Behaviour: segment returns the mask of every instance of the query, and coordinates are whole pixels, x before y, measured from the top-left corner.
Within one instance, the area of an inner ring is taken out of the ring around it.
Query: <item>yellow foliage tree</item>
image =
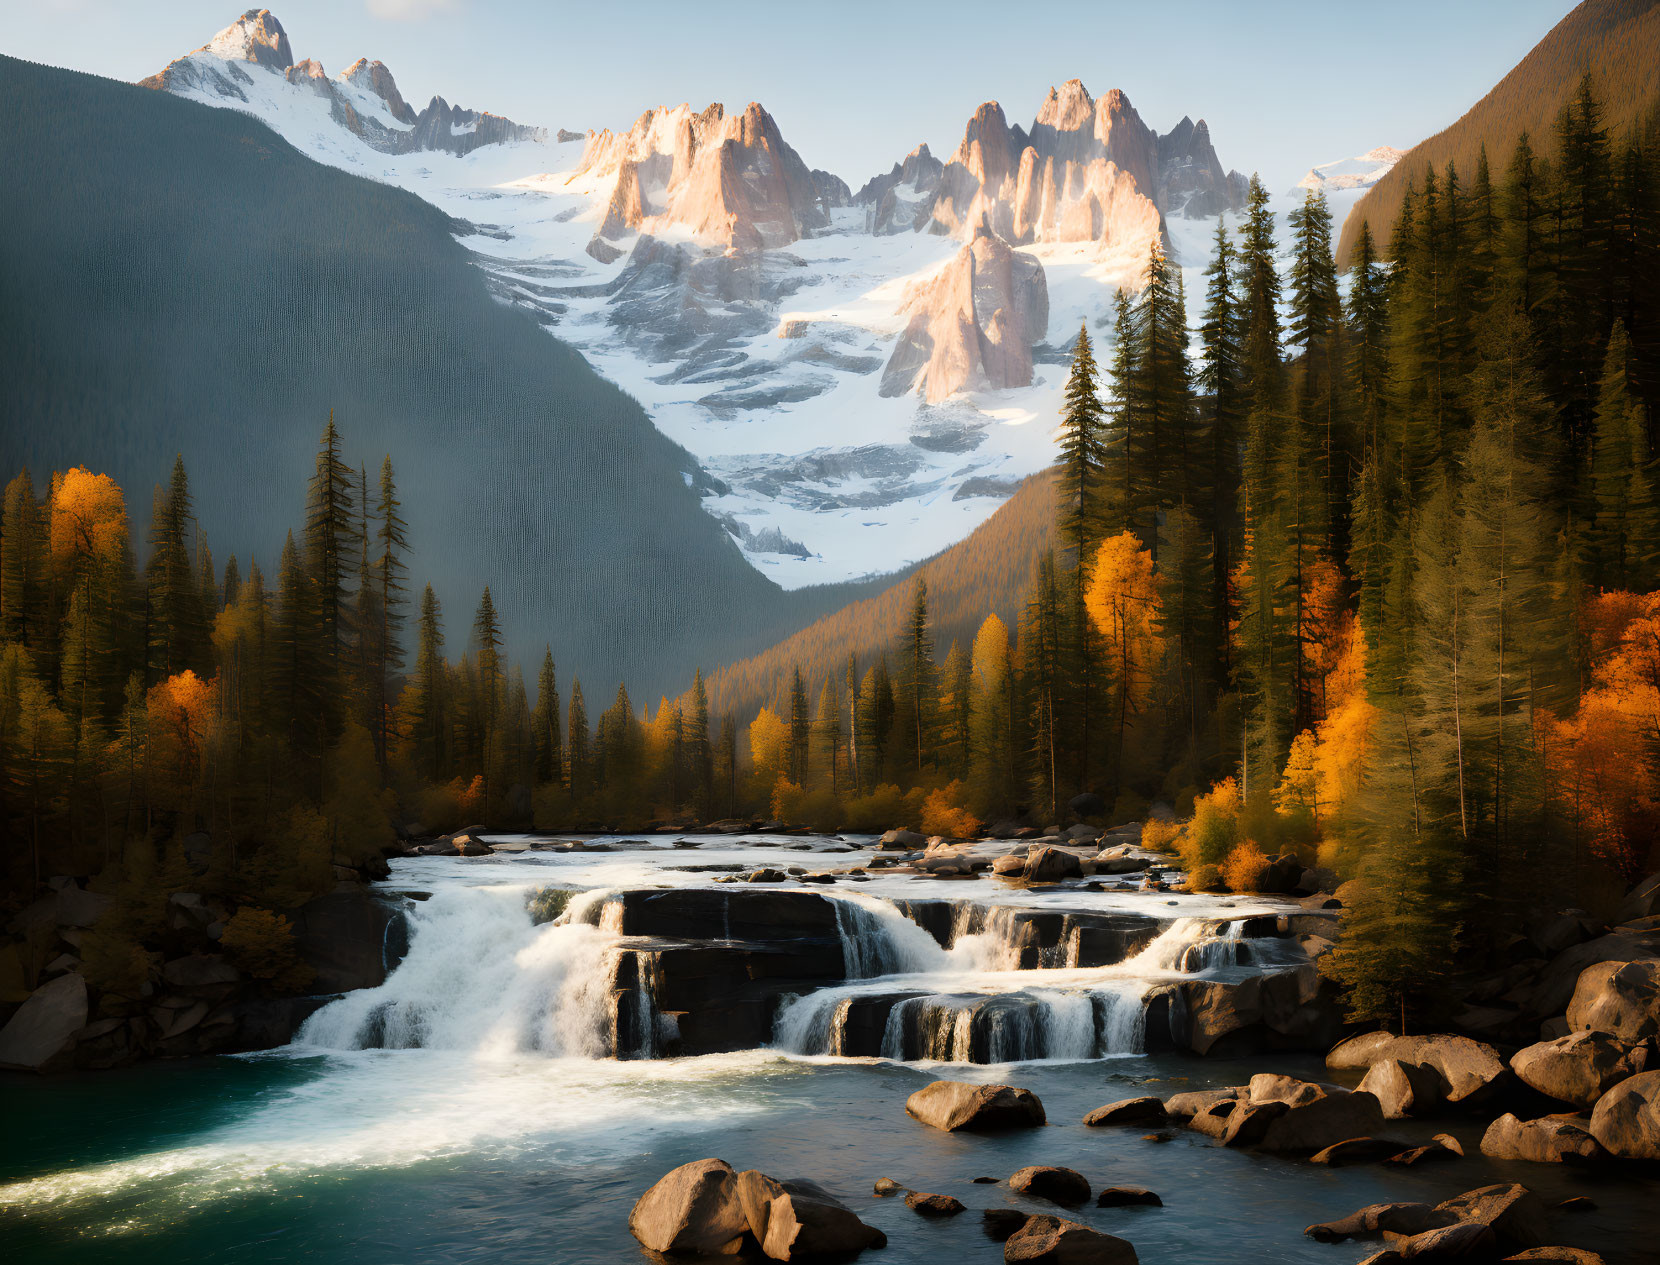
[[[980,832],[981,821],[962,804],[965,790],[962,782],[954,780],[945,787],[936,789],[929,793],[923,803],[921,821],[921,832],[926,835],[958,839],[977,838]]]
[[[1102,659],[1111,666],[1114,693],[1112,713],[1117,736],[1114,749],[1116,787],[1121,783],[1125,732],[1142,710],[1153,685],[1154,669],[1162,650],[1157,625],[1160,609],[1160,581],[1151,556],[1134,533],[1127,531],[1103,541],[1096,554],[1085,593],[1086,611],[1103,638]]]
[[[769,800],[772,788],[787,769],[789,746],[789,729],[787,723],[769,708],[763,707],[749,726],[748,735],[755,782]]]
[[[1254,841],[1247,840],[1235,846],[1219,867],[1221,879],[1230,890],[1239,893],[1254,892],[1260,889],[1270,864],[1269,859]]]
[[[189,669],[164,679],[151,688],[147,696],[148,749],[152,793],[158,801],[178,810],[187,806],[196,791],[218,708],[217,680],[201,680]]]

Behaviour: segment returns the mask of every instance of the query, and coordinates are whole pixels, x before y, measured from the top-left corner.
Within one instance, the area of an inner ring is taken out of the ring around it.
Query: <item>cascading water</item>
[[[520,887],[464,887],[442,891],[408,911],[410,942],[408,954],[382,986],[352,992],[313,1013],[298,1032],[295,1044],[323,1049],[430,1048],[506,1055],[527,1051],[590,1058],[609,1054],[606,1018],[615,936],[569,918],[537,925]]]

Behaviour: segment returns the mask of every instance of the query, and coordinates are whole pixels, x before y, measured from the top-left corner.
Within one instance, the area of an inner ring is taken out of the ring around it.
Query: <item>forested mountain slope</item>
[[[1362,220],[1371,222],[1375,236],[1386,242],[1409,183],[1421,185],[1427,164],[1443,170],[1450,161],[1465,178],[1474,175],[1483,144],[1497,173],[1523,131],[1528,132],[1536,151],[1548,150],[1558,116],[1587,72],[1593,76],[1597,94],[1605,108],[1605,122],[1614,138],[1648,119],[1660,104],[1660,0],[1586,0],[1559,22],[1524,59],[1456,123],[1410,149],[1357,205],[1343,226],[1338,252],[1339,264],[1346,265]]]
[[[765,645],[862,589],[786,595],[748,565],[720,526],[699,508],[692,458],[660,434],[637,404],[519,310],[494,301],[446,215],[409,193],[312,162],[250,116],[91,76],[0,57],[0,225],[0,365],[3,468],[45,474],[82,462],[125,487],[141,558],[151,492],[182,452],[196,491],[196,515],[219,563],[236,553],[245,574],[251,554],[271,575],[287,529],[303,527],[305,485],[331,408],[345,439],[347,460],[375,475],[383,453],[391,453],[411,530],[411,581],[432,580],[446,606],[448,638],[459,654],[481,588],[491,585],[514,658],[529,661],[550,641],[564,676],[575,669],[597,688],[679,686],[697,663],[717,663]]]
[[[1030,584],[1036,558],[1053,542],[1056,513],[1054,472],[1046,471],[1026,479],[1014,496],[968,537],[878,593],[826,615],[763,652],[721,669],[709,678],[711,708],[718,713],[730,712],[744,723],[763,705],[779,706],[787,699],[793,669],[799,667],[814,689],[828,677],[840,682],[850,652],[858,655],[861,674],[876,657],[894,648],[910,610],[916,573],[926,580],[935,651],[942,660],[953,640],[970,650],[977,629],[989,613],[996,613],[1013,633],[1017,624],[1021,599]]]

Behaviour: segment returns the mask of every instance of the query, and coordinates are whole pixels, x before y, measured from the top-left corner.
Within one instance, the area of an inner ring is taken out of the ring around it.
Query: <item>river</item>
[[[0,1081],[9,1142],[0,1156],[0,1255],[19,1262],[638,1262],[647,1259],[625,1226],[632,1201],[669,1167],[704,1156],[825,1183],[890,1238],[875,1262],[1000,1261],[974,1210],[994,1206],[1054,1209],[974,1179],[1041,1162],[1077,1167],[1096,1187],[1133,1183],[1159,1192],[1164,1208],[1086,1209],[1071,1215],[1134,1242],[1143,1262],[1354,1262],[1376,1244],[1317,1245],[1301,1229],[1374,1201],[1440,1199],[1497,1180],[1520,1180],[1554,1199],[1590,1194],[1600,1211],[1562,1220],[1562,1238],[1603,1252],[1611,1265],[1652,1261],[1652,1181],[1633,1173],[1488,1162],[1476,1150],[1485,1119],[1398,1123],[1390,1132],[1412,1143],[1446,1129],[1462,1139],[1468,1159],[1407,1169],[1317,1167],[1300,1160],[1228,1150],[1178,1127],[1166,1143],[1143,1141],[1143,1129],[1084,1129],[1081,1115],[1112,1099],[1240,1083],[1257,1070],[1326,1078],[1316,1056],[1274,1054],[1231,1061],[1139,1052],[1139,993],[1165,979],[1274,969],[1275,945],[1215,949],[1263,907],[1213,897],[1016,887],[986,878],[952,882],[881,874],[809,889],[849,903],[836,920],[854,979],[807,991],[782,1007],[767,1046],[689,1058],[610,1057],[603,1014],[618,937],[607,894],[643,888],[712,888],[726,866],[859,864],[870,842],[799,841],[703,839],[694,851],[661,842],[602,851],[397,860],[383,891],[408,894],[409,950],[381,988],[350,994],[316,1012],[290,1047],[255,1055],[143,1065],[115,1071]],[[998,909],[1154,915],[1163,930],[1126,961],[1099,967],[1070,965],[1063,947],[1034,969],[1017,969]],[[1043,1098],[1052,1128],[993,1137],[940,1134],[905,1117],[906,1095],[939,1076],[1023,1084]],[[899,993],[882,1038],[888,1058],[827,1055],[852,997]],[[870,1189],[882,1177],[960,1198],[972,1211],[951,1221],[926,1220]],[[923,932],[893,905],[927,896],[986,907],[944,937]],[[560,921],[536,922],[529,896],[569,892]],[[1043,1054],[1010,1062],[954,1062],[991,1051]],[[997,1023],[975,1020],[986,998],[997,999]]]

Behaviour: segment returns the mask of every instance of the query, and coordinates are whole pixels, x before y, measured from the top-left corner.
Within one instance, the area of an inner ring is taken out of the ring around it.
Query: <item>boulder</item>
[[[1604,1265],[1604,1259],[1596,1253],[1584,1249],[1562,1246],[1540,1246],[1502,1258],[1506,1262],[1530,1262],[1534,1265]]]
[[[1325,1063],[1329,1070],[1362,1070],[1370,1068],[1377,1060],[1382,1050],[1396,1039],[1394,1035],[1385,1031],[1374,1031],[1347,1038],[1333,1047],[1326,1056]]]
[[[1070,827],[1063,833],[1063,837],[1079,843],[1099,841],[1102,832],[1098,828],[1085,824],[1080,823]]]
[[[711,1158],[688,1163],[671,1170],[640,1197],[629,1215],[629,1230],[639,1242],[652,1252],[719,1255],[737,1252],[748,1225],[738,1194],[738,1176],[724,1160]]]
[[[1510,1060],[1512,1069],[1525,1084],[1554,1099],[1588,1109],[1615,1083],[1646,1070],[1656,1060],[1653,1044],[1632,1044],[1602,1031],[1580,1030],[1558,1039],[1538,1042],[1517,1052]]]
[[[1141,1126],[1166,1123],[1168,1116],[1164,1102],[1155,1096],[1145,1096],[1113,1102],[1094,1109],[1083,1118],[1085,1126],[1096,1126],[1116,1124]]]
[[[1462,1158],[1464,1154],[1462,1144],[1450,1134],[1437,1134],[1430,1143],[1403,1151],[1387,1159],[1384,1163],[1400,1166],[1413,1166],[1422,1162]]]
[[[34,990],[0,1031],[0,1067],[32,1071],[45,1071],[61,1064],[72,1050],[77,1033],[87,1026],[88,1008],[87,986],[84,977],[78,973],[69,973],[56,978]]]
[[[927,1125],[947,1131],[985,1131],[1042,1126],[1047,1122],[1039,1097],[1027,1089],[1002,1085],[987,1085],[968,1082],[939,1080],[911,1094],[906,1103],[907,1114]]]
[[[1032,1217],[1003,1243],[1005,1263],[1027,1262],[1037,1265],[1138,1265],[1138,1258],[1132,1245],[1123,1239],[1100,1233],[1078,1222],[1046,1215]]]
[[[1462,1036],[1438,1034],[1394,1038],[1386,1042],[1377,1040],[1345,1042],[1328,1054],[1328,1066],[1373,1068],[1383,1060],[1397,1060],[1408,1074],[1414,1109],[1420,1114],[1433,1104],[1426,1102],[1422,1091],[1432,1088],[1438,1101],[1448,1103],[1476,1102],[1501,1088],[1510,1073],[1494,1047]]]
[[[1159,1195],[1146,1188],[1131,1186],[1112,1186],[1102,1190],[1097,1197],[1096,1203],[1098,1207],[1144,1206],[1163,1207],[1163,1202]]]
[[[1451,1215],[1462,1221],[1478,1222],[1494,1229],[1500,1248],[1515,1251],[1537,1246],[1544,1241],[1546,1206],[1541,1198],[1524,1186],[1514,1183],[1500,1183],[1469,1191],[1437,1205],[1437,1210]]]
[[[1094,860],[1094,872],[1098,875],[1113,875],[1145,872],[1151,863],[1148,858],[1122,855],[1107,856],[1099,853]]]
[[[1383,1161],[1401,1153],[1401,1142],[1385,1138],[1360,1137],[1342,1141],[1327,1147],[1311,1156],[1311,1162],[1332,1166]]]
[[[1280,1102],[1251,1103],[1241,1101],[1228,1115],[1220,1137],[1222,1144],[1227,1147],[1249,1147],[1261,1145],[1272,1124],[1289,1111],[1287,1106]]]
[[[386,980],[389,924],[402,923],[402,911],[377,898],[361,884],[340,884],[335,890],[306,903],[292,913],[293,932],[298,952],[315,973],[311,988],[318,993],[342,992],[381,985]]]
[[[1461,1221],[1451,1225],[1395,1240],[1394,1249],[1402,1260],[1444,1261],[1449,1260],[1490,1260],[1497,1246],[1497,1237],[1491,1227],[1478,1221]]]
[[[1539,975],[1523,1008],[1522,1018],[1532,1022],[1542,1022],[1565,1011],[1578,988],[1578,983],[1585,969],[1599,964],[1628,962],[1655,958],[1655,954],[1646,937],[1613,932],[1573,946],[1553,958]]]
[[[877,842],[876,849],[882,851],[901,851],[920,850],[926,846],[926,838],[918,833],[904,829],[893,829],[883,834]]]
[[[1343,1141],[1373,1134],[1382,1130],[1384,1118],[1377,1098],[1367,1091],[1348,1091],[1341,1088],[1269,1074],[1254,1076],[1248,1091],[1248,1106],[1255,1110],[1276,1105],[1280,1107],[1256,1144],[1267,1150],[1294,1153],[1315,1153]],[[1230,1132],[1247,1127],[1241,1122],[1230,1122]]]
[[[1605,1032],[1627,1042],[1634,1043],[1660,1036],[1660,960],[1650,959],[1628,962],[1604,962],[1586,968],[1580,975],[1566,1013],[1570,1027],[1576,1030]]]
[[[835,1254],[853,1253],[886,1243],[882,1232],[865,1224],[844,1204],[818,1183],[803,1179],[778,1180],[756,1170],[748,1170],[736,1176],[736,1197],[746,1225],[766,1256],[774,1260],[791,1261]]]
[[[1243,1086],[1199,1091],[1191,1091],[1175,1094],[1164,1102],[1165,1113],[1170,1117],[1180,1119],[1190,1119],[1203,1111],[1220,1102],[1233,1102],[1247,1093]]]
[[[1026,1224],[1031,1214],[1012,1208],[994,1208],[984,1210],[982,1214],[982,1231],[989,1238],[996,1242],[1004,1242]]]
[[[1017,1192],[1063,1205],[1078,1205],[1087,1201],[1092,1193],[1088,1181],[1079,1173],[1069,1168],[1049,1166],[1031,1166],[1020,1169],[1009,1177],[1009,1187]]]
[[[1394,1202],[1369,1205],[1341,1218],[1307,1227],[1304,1234],[1321,1242],[1334,1243],[1353,1238],[1373,1237],[1386,1232],[1408,1236],[1453,1224],[1456,1218],[1453,1214],[1422,1203]]]
[[[1214,1101],[1193,1114],[1188,1120],[1189,1127],[1196,1131],[1220,1140],[1227,1134],[1230,1120],[1235,1112],[1247,1110],[1247,1105],[1240,1100],[1231,1098]]]
[[[1602,1157],[1602,1148],[1587,1130],[1588,1116],[1556,1115],[1525,1121],[1509,1112],[1494,1121],[1485,1132],[1480,1144],[1481,1153],[1493,1159],[1556,1163],[1566,1160],[1591,1160]]]
[[[1030,849],[1026,859],[1024,873],[1027,880],[1035,882],[1053,882],[1071,878],[1079,878],[1083,876],[1082,862],[1072,853],[1053,847],[1041,846]]]
[[[1660,1160],[1660,1071],[1650,1071],[1633,1076],[1613,1086],[1598,1100],[1591,1117],[1590,1132],[1606,1151],[1621,1158]]]
[[[1393,1058],[1384,1058],[1373,1064],[1361,1081],[1359,1088],[1376,1096],[1386,1119],[1401,1119],[1413,1114],[1431,1111],[1440,1104],[1439,1080],[1431,1070]]]
[[[1025,857],[1008,854],[996,858],[992,865],[992,873],[999,875],[1023,875],[1025,867]]]
[[[1108,806],[1101,796],[1092,792],[1084,792],[1072,797],[1068,803],[1068,808],[1072,815],[1079,818],[1098,817],[1104,816],[1108,810]]]
[[[912,1192],[905,1197],[905,1204],[918,1214],[929,1217],[947,1217],[956,1216],[966,1210],[962,1202],[952,1196],[934,1193]]]
[[[879,1197],[888,1197],[903,1192],[906,1188],[895,1180],[885,1177],[877,1180],[874,1184],[874,1194]]]

